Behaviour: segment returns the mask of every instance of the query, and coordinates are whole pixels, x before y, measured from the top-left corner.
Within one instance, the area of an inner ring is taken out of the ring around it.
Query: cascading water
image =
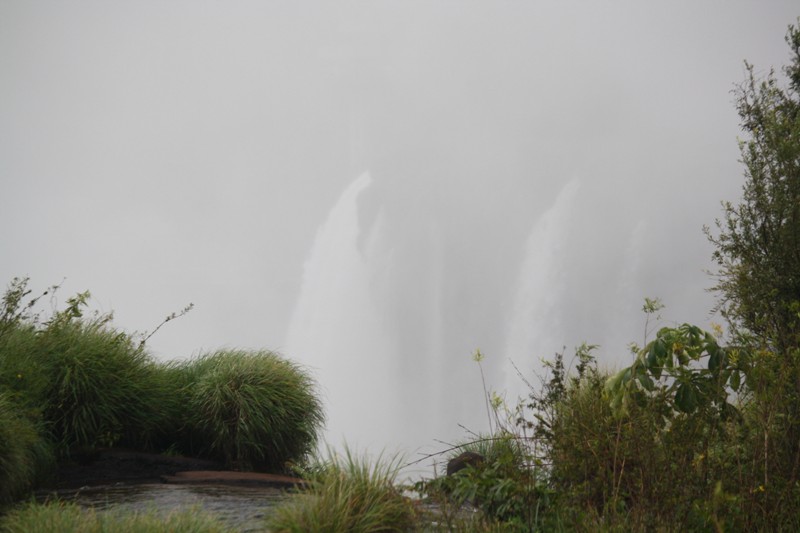
[[[524,230],[522,218],[502,219],[499,210],[473,222],[469,217],[449,219],[431,187],[397,207],[402,191],[386,179],[379,181],[366,172],[347,187],[318,231],[304,269],[303,283],[286,344],[286,354],[310,367],[321,384],[328,415],[327,443],[337,448],[344,442],[359,449],[401,451],[414,460],[416,451],[433,451],[446,447],[439,442],[468,438],[461,424],[474,431],[486,431],[489,426],[480,371],[471,361],[471,353],[478,347],[488,356],[482,366],[488,387],[506,395],[509,402],[527,393],[513,366],[527,373],[540,369],[539,360],[580,341],[624,343],[607,332],[611,331],[633,340],[618,324],[632,316],[625,303],[641,298],[636,278],[642,224],[616,223],[607,217],[603,222],[619,233],[614,250],[604,250],[592,228],[591,191],[575,180],[564,185],[540,215],[531,215]],[[597,285],[598,301],[586,301],[582,296],[588,285]],[[595,257],[575,262],[576,249]],[[516,247],[503,244],[506,236],[516,236]],[[574,339],[576,329],[589,338]],[[480,243],[470,241],[485,230]],[[517,221],[517,231],[505,221]]]
[[[367,429],[382,427],[388,415],[382,410],[388,407],[384,401],[390,362],[395,354],[385,338],[370,288],[370,273],[367,258],[358,248],[360,232],[357,207],[358,196],[371,182],[370,174],[364,173],[345,190],[317,234],[304,270],[303,284],[287,340],[287,352],[310,366],[319,377],[327,409],[328,423],[328,440],[333,444],[342,439],[351,439],[361,445],[372,445]]]
[[[504,390],[513,396],[513,392],[523,393],[514,365],[519,363],[518,358],[523,354],[547,354],[562,344],[566,336],[563,321],[561,301],[567,288],[566,264],[562,251],[568,244],[570,229],[570,212],[579,188],[578,181],[570,181],[559,193],[552,207],[542,214],[531,232],[525,245],[525,254],[516,283],[517,290],[512,312],[508,322],[505,368]]]
[[[448,373],[445,340],[446,292],[443,237],[435,221],[426,221],[423,232],[413,235],[415,253],[409,253],[408,243],[389,242],[381,208],[367,221],[359,220],[359,201],[372,184],[372,178],[366,172],[347,187],[319,230],[304,268],[303,284],[286,343],[286,353],[310,367],[320,380],[328,415],[326,441],[336,447],[343,443],[363,449],[410,452],[438,438],[447,438],[460,421],[447,410],[454,388],[447,378],[462,373],[460,369]],[[482,398],[478,388],[463,404],[480,403]]]

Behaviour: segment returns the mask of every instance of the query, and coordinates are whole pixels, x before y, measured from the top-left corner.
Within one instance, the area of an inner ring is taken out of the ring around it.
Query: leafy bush
[[[448,477],[442,477],[417,485],[417,489],[424,493],[440,505],[460,508],[465,504],[471,504],[481,510],[489,521],[511,527],[526,529],[535,529],[543,527],[546,513],[549,511],[551,492],[542,481],[537,478],[532,469],[520,466],[511,455],[501,455],[479,466],[465,468]]]
[[[490,421],[494,427],[494,432],[487,435],[475,434],[475,438],[453,447],[446,456],[446,464],[464,452],[474,452],[483,457],[482,461],[470,462],[466,467],[448,475],[416,483],[413,488],[440,509],[441,519],[449,530],[525,530],[552,529],[558,527],[558,517],[552,513],[553,492],[547,485],[547,471],[537,453],[537,440],[527,434],[528,425],[516,426],[521,420],[523,407],[519,406],[510,412],[501,397],[485,388],[484,382],[484,389]],[[462,511],[467,505],[481,510],[481,518],[477,520],[465,520]],[[485,356],[477,350],[473,358],[480,366]]]
[[[182,391],[186,399],[185,407],[191,448],[207,456],[223,460],[232,467],[272,471],[285,469],[287,463],[301,461],[313,450],[323,418],[322,406],[316,394],[314,381],[297,365],[271,352],[220,351],[199,358],[183,365],[175,373],[184,384]]]
[[[387,461],[380,457],[372,466],[367,460],[355,457],[347,450],[344,459],[333,455],[329,462],[317,471],[308,489],[293,495],[275,509],[267,524],[268,530],[276,532],[294,532],[298,533],[312,531],[336,533],[341,532],[398,532],[415,530],[416,515],[413,504],[393,485],[400,465],[397,459]]]
[[[737,475],[730,485],[739,488],[739,503],[752,524],[768,524],[773,529],[798,529],[800,502],[800,262],[798,256],[800,237],[800,164],[800,22],[799,18],[786,34],[791,61],[782,69],[788,83],[782,85],[772,69],[763,76],[747,63],[747,78],[734,93],[744,135],[740,145],[745,178],[741,198],[737,203],[723,202],[723,218],[716,222],[716,235],[706,228],[707,235],[715,247],[714,258],[718,266],[716,291],[720,310],[735,334],[749,336],[753,362],[744,396],[747,402],[742,437],[735,445],[743,452],[737,463]]]
[[[607,374],[598,370],[591,346],[582,345],[576,352],[575,374],[569,374],[561,353],[545,366],[552,372],[539,388],[531,388],[529,401],[504,416],[494,413],[500,430],[495,434],[458,447],[456,454],[464,450],[479,452],[487,458],[480,466],[463,469],[453,475],[418,484],[417,488],[443,506],[474,504],[492,523],[522,530],[585,529],[659,530],[672,528],[698,530],[726,523],[733,505],[717,483],[730,478],[735,455],[727,444],[738,429],[737,419],[726,416],[733,412],[709,401],[709,409],[697,402],[690,414],[675,405],[675,391],[680,390],[680,381],[651,382],[649,388],[639,387],[637,379],[629,378],[631,392],[621,398],[607,384],[614,383]],[[516,434],[510,425],[498,423],[504,419],[516,419]],[[493,402],[496,410],[505,406]]]

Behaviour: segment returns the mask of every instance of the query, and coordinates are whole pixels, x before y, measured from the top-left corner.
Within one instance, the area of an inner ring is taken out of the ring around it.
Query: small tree
[[[752,66],[746,63],[748,78],[736,91],[738,110],[746,137],[740,144],[746,179],[742,199],[738,205],[723,203],[724,219],[716,223],[719,233],[716,237],[706,227],[706,233],[716,248],[714,258],[719,265],[718,284],[713,288],[720,295],[720,309],[732,325],[744,328],[764,340],[778,352],[800,345],[799,320],[800,302],[800,27],[791,25],[786,38],[792,52],[791,63],[783,69],[789,80],[789,87],[781,88],[772,69],[765,79],[757,79]]]
[[[783,70],[788,80],[788,86],[780,86],[773,69],[765,78],[757,78],[751,65],[747,64],[748,77],[736,92],[737,106],[745,136],[740,145],[746,177],[740,204],[723,203],[724,218],[717,221],[718,235],[714,236],[706,227],[706,234],[716,247],[714,258],[719,266],[717,285],[713,288],[719,296],[719,308],[730,323],[737,339],[745,341],[753,355],[751,367],[744,370],[747,387],[743,390],[747,460],[742,460],[740,472],[748,472],[739,483],[751,486],[747,499],[762,519],[786,525],[779,516],[795,516],[800,496],[800,22],[798,18],[798,25],[790,25],[785,39],[791,50],[791,61]]]

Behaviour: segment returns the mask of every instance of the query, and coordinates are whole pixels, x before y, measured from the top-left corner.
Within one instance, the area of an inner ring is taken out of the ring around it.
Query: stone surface
[[[485,459],[481,454],[469,451],[466,451],[449,461],[448,462],[446,471],[448,476],[452,475],[461,470],[468,467],[476,467],[482,465]]]

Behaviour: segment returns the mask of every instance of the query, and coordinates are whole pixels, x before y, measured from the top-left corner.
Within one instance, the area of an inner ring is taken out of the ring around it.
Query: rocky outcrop
[[[448,461],[446,473],[447,472],[448,477],[463,469],[469,467],[479,467],[484,463],[485,459],[481,454],[469,451],[465,451],[458,456]]]

